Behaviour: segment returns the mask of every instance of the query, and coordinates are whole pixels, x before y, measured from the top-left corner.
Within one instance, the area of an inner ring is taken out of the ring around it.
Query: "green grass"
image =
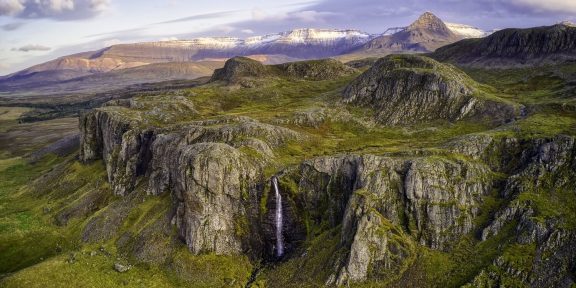
[[[75,287],[190,287],[243,287],[252,273],[252,265],[246,256],[193,255],[180,243],[174,251],[174,235],[149,235],[146,242],[155,253],[169,253],[167,263],[155,263],[143,262],[133,257],[131,244],[117,246],[122,235],[140,235],[169,212],[171,202],[169,193],[159,196],[138,195],[132,200],[137,202],[124,220],[116,237],[101,243],[90,244],[80,241],[80,234],[88,219],[99,214],[112,204],[124,200],[112,196],[102,162],[95,162],[88,165],[50,155],[35,164],[30,164],[18,158],[3,162],[4,166],[0,172],[0,220],[0,287],[61,287],[62,283]],[[77,207],[84,207],[86,199],[91,200],[90,205],[97,205],[96,209],[77,214],[72,213],[71,219],[63,226],[56,225],[56,216],[68,211],[78,211]],[[113,270],[113,265],[118,262],[131,265],[129,272],[119,273]],[[103,194],[103,199],[93,196]],[[106,252],[102,252],[98,247],[104,247]]]
[[[116,272],[113,268],[115,263],[119,262],[116,257],[113,251],[110,255],[103,253],[95,247],[87,247],[82,250],[63,254],[49,259],[41,263],[23,270],[5,279],[1,283],[2,287],[60,287],[64,286],[75,287],[174,287],[181,283],[174,281],[166,271],[158,267],[154,266],[137,265],[132,267],[129,271],[122,273]]]
[[[481,83],[489,85],[495,88],[498,96],[507,99],[528,105],[533,105],[555,103],[574,103],[575,98],[565,96],[568,81],[576,79],[576,65],[570,64],[571,65],[549,66],[533,68],[509,69],[466,69],[465,71],[475,80]]]
[[[69,244],[66,235],[67,231],[52,227],[51,220],[41,214],[43,201],[26,195],[25,189],[30,180],[38,176],[54,165],[58,164],[61,160],[53,156],[49,156],[35,165],[28,164],[22,160],[15,161],[11,165],[0,172],[0,221],[0,274],[9,273],[41,261],[63,250]]]
[[[274,264],[264,268],[257,278],[253,287],[321,287],[332,272],[334,262],[343,252],[342,248],[338,245],[340,241],[340,227],[336,227],[323,233],[318,236],[308,240],[303,246],[304,248],[296,255],[285,262],[275,265]],[[300,255],[305,255],[305,257],[300,257]]]
[[[174,256],[170,269],[174,271],[178,278],[186,281],[194,287],[245,287],[251,275],[253,267],[247,257],[243,255],[214,255],[216,254],[192,255],[186,248],[182,248]]]
[[[419,255],[414,264],[403,276],[401,280],[392,286],[407,287],[460,287],[466,284],[470,281],[483,269],[488,266],[502,253],[507,249],[512,242],[511,240],[514,235],[516,223],[512,222],[507,224],[499,234],[481,243],[471,235],[463,236],[453,250],[448,253],[429,249],[424,247],[419,247]]]

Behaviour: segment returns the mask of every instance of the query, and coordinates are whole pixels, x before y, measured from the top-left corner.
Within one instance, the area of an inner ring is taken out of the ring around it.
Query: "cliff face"
[[[465,118],[480,117],[491,113],[492,119],[500,119],[500,121],[514,117],[514,107],[496,99],[486,99],[478,89],[479,85],[458,69],[449,65],[443,64],[422,56],[408,55],[395,55],[380,59],[371,68],[349,84],[344,92],[344,102],[374,108],[377,120],[387,125],[412,124],[433,120],[440,120],[457,121]]]
[[[380,278],[394,277],[405,270],[414,261],[416,243],[438,250],[450,249],[455,240],[474,229],[473,219],[477,216],[483,195],[488,193],[492,184],[492,176],[490,170],[485,166],[463,161],[452,161],[445,159],[415,158],[407,160],[385,157],[367,155],[363,156],[328,157],[311,160],[302,164],[300,170],[299,190],[308,205],[303,209],[314,212],[311,216],[319,225],[323,220],[336,227],[341,225],[341,233],[340,246],[346,247],[346,251],[336,263],[333,273],[326,283],[342,285],[349,282],[365,281],[370,277]],[[379,275],[373,275],[368,271],[379,270]],[[322,206],[327,210],[317,210]]]
[[[82,133],[81,160],[88,161],[102,158],[105,162],[109,180],[116,195],[130,194],[138,185],[146,185],[148,193],[152,195],[171,193],[175,201],[175,215],[173,221],[192,253],[213,252],[220,254],[235,254],[247,249],[248,237],[259,237],[257,232],[250,233],[258,221],[258,204],[262,181],[262,169],[265,162],[264,156],[268,157],[272,147],[280,145],[285,141],[300,137],[297,133],[284,128],[276,127],[245,118],[224,119],[220,121],[209,121],[165,129],[144,129],[137,127],[140,123],[133,118],[126,117],[126,110],[116,106],[109,106],[84,114],[80,125]],[[147,183],[141,182],[147,178]]]

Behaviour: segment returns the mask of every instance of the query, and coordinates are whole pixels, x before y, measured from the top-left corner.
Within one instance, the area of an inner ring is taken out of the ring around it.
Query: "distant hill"
[[[438,60],[466,66],[495,67],[510,67],[546,64],[570,61],[576,61],[576,27],[566,23],[562,23],[557,25],[525,29],[504,29],[482,39],[468,39],[440,48],[430,56]]]
[[[37,72],[21,76],[11,81],[0,81],[0,89],[6,91],[26,91],[33,94],[57,94],[77,92],[81,93],[86,92],[96,93],[124,87],[135,84],[159,82],[174,80],[189,80],[211,75],[214,70],[223,66],[224,61],[203,61],[201,62],[179,62],[157,63],[118,70],[113,70],[106,73],[85,74],[79,77],[68,79],[59,80],[60,76],[74,74],[72,70],[54,71],[47,71]]]

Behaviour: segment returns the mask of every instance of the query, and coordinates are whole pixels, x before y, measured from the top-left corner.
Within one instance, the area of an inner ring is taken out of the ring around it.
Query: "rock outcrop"
[[[219,81],[231,84],[249,84],[245,80],[269,77],[282,77],[292,79],[302,79],[315,81],[328,80],[353,74],[356,70],[334,59],[328,59],[293,62],[284,64],[272,65],[264,65],[258,61],[243,57],[234,57],[227,61],[222,69],[216,69],[210,81],[213,82]]]
[[[450,145],[457,150],[474,158],[487,160],[494,169],[510,174],[502,185],[501,195],[509,201],[507,205],[496,212],[489,224],[481,230],[480,237],[482,241],[487,241],[494,237],[502,237],[501,233],[513,233],[509,236],[515,245],[500,256],[487,268],[481,271],[468,286],[475,287],[497,286],[506,283],[515,283],[529,287],[571,287],[576,281],[572,273],[574,267],[576,235],[574,231],[575,225],[570,204],[564,203],[560,199],[572,198],[576,187],[572,180],[576,178],[576,141],[574,137],[560,135],[550,139],[520,140],[506,137],[499,139],[485,135],[481,136],[483,145],[469,149],[463,149],[466,145]],[[470,137],[460,140],[469,144]],[[500,161],[489,160],[496,158]]]
[[[238,81],[242,77],[261,77],[266,76],[271,73],[266,66],[259,62],[255,60],[249,58],[243,57],[235,57],[228,60],[225,64],[223,68],[215,70],[210,81],[219,81],[234,82]]]
[[[449,250],[452,243],[475,228],[473,221],[479,212],[483,196],[489,192],[493,183],[491,171],[484,165],[470,162],[444,159],[414,158],[405,160],[394,158],[366,155],[361,156],[323,157],[303,162],[297,174],[298,192],[295,200],[307,214],[309,223],[319,226],[342,227],[339,246],[346,251],[335,263],[333,274],[326,280],[328,284],[344,285],[349,282],[356,282],[372,279],[394,278],[410,266],[415,257],[415,247],[416,243],[440,250]]]
[[[257,187],[262,181],[262,169],[271,152],[271,148],[301,137],[298,133],[287,129],[262,123],[246,118],[228,118],[212,121],[201,121],[161,128],[142,128],[141,118],[136,111],[124,107],[106,106],[83,115],[80,126],[82,133],[81,160],[88,161],[103,158],[105,163],[109,181],[116,195],[128,195],[139,185],[146,183],[148,193],[154,195],[170,192],[174,195],[176,214],[172,220],[178,228],[179,234],[193,253],[212,252],[219,254],[238,254],[246,248],[251,229],[257,229],[250,223],[258,223],[258,196],[262,191]]]
[[[496,99],[488,99],[477,89],[478,85],[463,72],[452,66],[440,63],[426,57],[413,55],[395,55],[383,58],[376,62],[371,68],[349,84],[344,92],[344,102],[373,108],[375,112],[375,117],[382,123],[389,125],[412,124],[435,120],[442,120],[455,121],[472,117],[487,118],[493,121],[502,121],[513,117],[515,108],[510,105]]]

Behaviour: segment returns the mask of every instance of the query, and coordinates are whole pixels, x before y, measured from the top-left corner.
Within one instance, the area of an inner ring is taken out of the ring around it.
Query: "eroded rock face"
[[[167,128],[140,129],[138,120],[126,116],[126,111],[119,111],[117,107],[105,107],[84,115],[80,125],[83,133],[81,160],[86,161],[104,158],[109,180],[116,195],[129,195],[142,180],[147,180],[147,193],[154,195],[171,192],[175,201],[176,215],[172,221],[178,229],[179,234],[193,253],[212,252],[219,254],[233,254],[242,252],[251,241],[251,237],[258,237],[258,213],[260,189],[258,185],[262,184],[262,170],[267,158],[245,153],[245,148],[263,156],[271,154],[272,148],[301,136],[297,133],[288,129],[261,123],[247,118],[230,118],[214,121],[198,122]]]
[[[361,193],[355,193],[350,199],[343,224],[341,242],[350,247],[349,253],[341,266],[336,267],[336,272],[329,277],[326,284],[340,286],[354,282],[360,282],[372,278],[384,279],[397,277],[412,263],[415,257],[415,244],[401,227],[392,223],[379,212],[379,206],[371,199],[372,195]]]
[[[299,192],[312,219],[318,225],[325,223],[334,227],[342,225],[340,245],[347,251],[337,263],[331,277],[327,280],[329,284],[343,285],[349,282],[363,281],[375,277],[396,277],[408,267],[415,256],[414,248],[417,243],[439,250],[448,250],[455,241],[475,228],[473,220],[479,213],[482,197],[490,191],[493,182],[490,169],[485,165],[465,161],[425,158],[401,159],[386,157],[365,155],[360,156],[324,157],[303,162],[300,168]]]
[[[453,66],[440,63],[424,56],[410,55],[394,55],[380,59],[371,68],[349,84],[344,91],[343,102],[370,107],[375,110],[378,121],[388,125],[411,124],[434,120],[442,120],[455,121],[472,117],[481,117],[485,114],[499,120],[513,118],[514,112],[514,107],[503,103],[485,99],[478,97],[479,93],[474,86],[477,84],[464,73]]]
[[[520,141],[513,138],[495,139],[485,139],[481,149],[474,148],[467,151],[479,159],[487,156],[491,153],[502,158],[515,159],[506,165],[493,161],[494,168],[511,174],[503,184],[502,196],[509,200],[508,204],[496,213],[493,220],[481,230],[481,240],[485,241],[504,233],[511,228],[514,242],[532,252],[530,255],[520,255],[528,258],[530,262],[519,265],[511,257],[499,256],[491,266],[477,275],[469,286],[474,287],[497,286],[511,280],[529,287],[571,287],[576,281],[571,274],[576,264],[575,235],[571,216],[556,217],[545,214],[545,203],[536,203],[536,201],[546,201],[576,191],[573,181],[576,177],[576,147],[574,137],[560,135],[550,139],[537,139]],[[549,207],[557,213],[562,214],[564,207]],[[456,149],[463,151],[461,145],[455,145]],[[471,139],[461,140],[467,142]]]

